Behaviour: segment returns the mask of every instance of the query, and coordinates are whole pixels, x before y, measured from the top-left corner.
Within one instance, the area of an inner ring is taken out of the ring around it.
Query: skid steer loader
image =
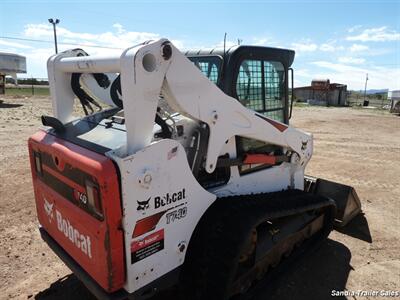
[[[29,138],[29,149],[35,196],[41,236],[53,250],[98,299],[146,299],[166,288],[178,286],[183,299],[228,299],[248,295],[267,278],[272,278],[285,266],[309,251],[327,237],[334,225],[335,219],[343,225],[360,210],[360,203],[353,188],[305,176],[304,170],[313,153],[313,136],[288,125],[291,112],[289,101],[289,70],[294,58],[294,51],[263,47],[237,46],[225,51],[214,50],[182,53],[166,39],[144,43],[127,49],[118,56],[94,57],[79,49],[67,51],[51,57],[47,65],[54,116],[42,116],[42,124],[47,126]],[[75,117],[74,98],[79,100],[86,117]]]

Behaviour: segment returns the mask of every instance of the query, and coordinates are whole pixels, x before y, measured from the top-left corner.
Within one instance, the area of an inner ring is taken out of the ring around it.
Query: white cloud
[[[313,52],[317,50],[318,49],[318,45],[314,43],[310,42],[301,42],[297,43],[292,43],[291,46],[296,50],[294,51],[303,52]]]
[[[269,46],[273,43],[271,39],[267,37],[256,37],[258,38],[253,38],[251,44],[257,46]]]
[[[365,45],[355,44],[354,44],[348,49],[352,52],[361,52],[365,51],[369,49],[369,47]]]
[[[355,64],[361,64],[365,62],[365,59],[363,58],[346,57],[345,57],[339,57],[338,60],[340,63]]]
[[[180,51],[184,51],[183,50],[185,47],[186,43],[184,41],[176,39],[170,39],[170,40],[176,48],[177,47]]]
[[[335,40],[334,40],[326,43],[324,43],[319,46],[319,50],[325,52],[332,52],[344,50],[344,47],[342,46],[338,46]]]
[[[351,27],[347,30],[350,34],[351,33],[361,28],[363,26],[359,25],[354,25],[356,26]]]
[[[24,35],[30,38],[50,37],[52,36],[53,32],[51,25],[43,24],[27,24],[26,26],[25,24]],[[57,28],[60,29],[60,27]]]
[[[124,33],[125,31],[125,30],[121,24],[117,23],[115,23],[114,25],[113,23],[113,28],[116,28],[118,34]]]
[[[108,31],[98,33],[76,32],[61,26],[57,26],[58,48],[60,52],[69,49],[78,47],[82,48],[91,55],[106,55],[119,53],[124,49],[138,44],[148,40],[156,40],[162,37],[158,33],[129,31],[118,23],[112,24],[112,29]],[[27,46],[20,54],[27,57],[27,67],[29,76],[46,77],[47,73],[46,66],[47,59],[54,53],[53,38],[53,27],[49,24],[27,24],[24,29],[23,35],[28,38],[50,41],[50,44],[38,44],[28,43],[34,47]],[[171,39],[175,46],[182,50],[183,46],[183,41],[176,39]],[[10,51],[12,45],[7,45]]]
[[[311,71],[307,69],[296,69],[295,72],[295,76],[298,77],[310,77],[313,75],[309,72]]]
[[[324,52],[332,52],[344,50],[344,47],[342,46],[337,45],[336,41],[334,39],[333,41],[329,41],[321,44],[319,45],[313,42],[309,41],[294,43],[291,44],[291,48],[292,47],[298,52],[314,52],[318,50]]]
[[[377,42],[392,41],[396,41],[400,40],[400,33],[394,30],[389,30],[386,25],[381,27],[364,29],[360,34],[346,37],[347,40],[352,41],[370,42],[369,41]]]
[[[315,79],[313,70],[312,70],[305,68],[298,68],[294,67],[294,86],[297,87],[302,86],[306,86],[310,85],[311,82],[314,77]]]
[[[17,53],[26,57],[27,69],[27,73],[22,75],[21,73],[21,77],[29,77],[46,78],[47,76],[46,62],[49,57],[54,54],[54,47],[49,47],[45,48],[35,48],[22,52]],[[61,47],[60,51],[67,50]]]
[[[269,40],[270,39],[265,38],[262,38],[258,39],[254,39],[253,45],[259,46],[266,45]]]
[[[25,44],[3,40],[0,37],[0,45],[7,47],[23,49],[28,49],[33,48],[30,46]]]
[[[103,33],[95,34],[80,32],[74,32],[60,26],[57,27],[57,35],[61,43],[66,39],[79,41],[78,45],[89,45],[90,42],[100,46],[120,48],[124,49],[145,41],[159,39],[159,35],[155,33],[144,32],[126,31],[121,24],[116,23],[112,27],[117,30],[114,32],[108,31]],[[46,38],[51,40],[53,33],[52,26],[47,24],[29,24],[25,26],[24,35],[31,38]]]
[[[320,50],[326,52],[334,52],[336,49],[333,45],[328,43],[325,43],[320,45]]]
[[[348,85],[349,89],[353,89],[357,90],[362,89],[365,82],[365,77],[367,73],[369,77],[368,88],[377,89],[388,88],[392,90],[396,89],[400,89],[400,82],[396,79],[400,77],[400,69],[396,68],[392,68],[371,66],[365,66],[363,67],[347,65],[342,63],[335,63],[324,61],[317,61],[312,63],[314,65],[326,70],[328,70],[320,73],[316,72],[315,77],[318,78],[329,78],[333,82],[343,83]]]

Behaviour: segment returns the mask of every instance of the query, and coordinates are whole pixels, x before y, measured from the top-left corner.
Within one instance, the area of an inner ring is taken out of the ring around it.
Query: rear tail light
[[[102,216],[102,209],[100,197],[99,192],[97,187],[94,183],[90,181],[86,181],[86,188],[88,204],[89,208],[98,216]]]
[[[102,210],[100,201],[99,194],[97,187],[91,182],[90,181],[86,181],[86,189],[88,200],[88,204],[91,209],[97,214],[102,214]]]
[[[34,156],[35,164],[35,168],[36,172],[40,175],[42,175],[42,165],[40,153],[36,152],[33,152]]]

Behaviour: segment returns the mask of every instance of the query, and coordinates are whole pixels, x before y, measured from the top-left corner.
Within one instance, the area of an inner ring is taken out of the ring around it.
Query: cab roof
[[[226,48],[225,54],[223,48],[221,47],[210,49],[189,50],[184,52],[185,55],[189,57],[202,56],[219,56],[223,58],[227,62],[234,56],[240,56],[245,54],[250,56],[254,55],[258,57],[268,57],[268,59],[281,61],[289,68],[292,64],[295,56],[295,52],[294,50],[279,48],[259,46],[241,45],[238,45]]]

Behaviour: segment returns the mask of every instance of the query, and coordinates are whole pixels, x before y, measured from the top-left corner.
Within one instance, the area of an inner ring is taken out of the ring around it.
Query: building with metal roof
[[[0,52],[0,94],[4,94],[5,90],[5,76],[8,75],[14,78],[14,79],[17,84],[17,73],[26,73],[26,58],[23,56],[17,54],[2,52]]]

